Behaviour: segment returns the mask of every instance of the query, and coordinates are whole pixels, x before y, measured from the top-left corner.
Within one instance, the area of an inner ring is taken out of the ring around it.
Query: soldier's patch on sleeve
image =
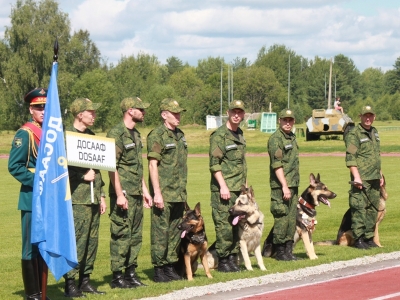
[[[212,156],[217,158],[221,158],[223,157],[223,153],[219,147],[217,147],[213,150],[212,155]]]
[[[159,143],[155,142],[152,147],[152,150],[151,151],[156,153],[161,154],[161,145]]]
[[[276,157],[274,158],[281,159],[283,158],[283,154],[282,149],[278,149],[275,153],[274,155]]]
[[[356,154],[358,149],[354,144],[350,144],[347,148],[347,152],[354,155],[355,154]]]
[[[22,138],[16,138],[18,137],[14,138],[14,145],[17,149],[18,148],[22,146]]]

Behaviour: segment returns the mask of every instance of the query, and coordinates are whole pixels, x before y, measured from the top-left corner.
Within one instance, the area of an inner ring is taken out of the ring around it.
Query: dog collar
[[[298,200],[299,203],[304,206],[310,209],[315,209],[315,205],[313,205],[304,200],[301,196]]]

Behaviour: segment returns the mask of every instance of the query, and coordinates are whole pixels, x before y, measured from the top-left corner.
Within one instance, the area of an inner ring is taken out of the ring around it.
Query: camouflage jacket
[[[160,125],[149,133],[147,137],[147,159],[156,159],[158,163],[159,182],[162,196],[165,202],[183,202],[187,200],[187,193],[186,189],[187,181],[187,156],[188,154],[187,143],[183,133],[178,127],[176,135],[164,125]],[[154,196],[154,192],[151,180],[149,180],[149,187],[151,195]]]
[[[72,204],[78,204],[91,205],[91,186],[89,181],[84,181],[84,175],[91,169],[74,166],[68,166],[69,180],[71,192],[72,200]],[[95,172],[95,179],[93,183],[94,201],[94,205],[100,204],[101,196],[106,196],[103,189],[104,183],[100,171],[97,169],[93,169]],[[84,134],[95,135],[90,129],[86,129],[84,132],[79,131],[71,125],[65,130]]]
[[[380,146],[380,140],[379,135],[375,127],[371,127],[370,131],[366,130],[359,124],[347,134],[345,139],[346,149],[346,167],[356,166],[357,167],[362,180],[366,180],[381,179],[380,171],[381,169]],[[352,174],[350,179],[353,179]]]
[[[134,139],[126,127],[123,121],[122,121],[108,132],[107,137],[115,139],[116,155],[116,166],[121,184],[123,190],[124,190],[130,195],[142,195],[143,193],[142,187],[143,171],[142,149],[143,147],[140,134],[134,127]],[[110,194],[115,194],[114,186],[110,182],[109,191]]]
[[[34,170],[36,165],[38,146],[34,140],[33,134],[31,130],[24,128],[20,128],[15,135],[11,147],[8,163],[8,169],[11,175],[21,183],[18,206],[18,210],[31,211],[32,209],[32,198],[34,178]]]
[[[298,187],[300,179],[299,172],[299,152],[298,145],[296,140],[296,136],[292,133],[286,134],[283,130],[279,129],[271,135],[268,141],[268,151],[270,159],[270,188],[281,188],[282,186],[275,173],[275,168],[283,167],[284,174],[288,185],[288,187]]]
[[[225,181],[230,191],[240,191],[241,185],[246,183],[247,174],[246,153],[246,142],[243,135],[243,132],[239,127],[238,132],[238,138],[235,137],[227,127],[225,123],[210,135],[209,164],[211,175],[211,181],[210,185],[211,191],[216,192],[220,190],[220,186],[214,176],[213,173],[217,171],[221,171]]]

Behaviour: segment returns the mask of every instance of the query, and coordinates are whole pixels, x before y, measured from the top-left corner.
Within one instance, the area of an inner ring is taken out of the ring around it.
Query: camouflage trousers
[[[89,274],[93,273],[94,264],[96,257],[98,247],[98,243],[100,219],[99,205],[83,205],[77,204],[72,206],[73,210],[74,221],[77,253],[78,265],[73,269],[63,276],[66,278],[75,278],[78,273],[78,275]]]
[[[181,238],[181,232],[177,227],[182,220],[184,209],[184,202],[164,202],[164,210],[159,209],[154,206],[152,207],[151,222],[151,252],[152,264],[158,267],[178,262],[178,257]]]
[[[122,270],[133,265],[137,268],[137,258],[142,245],[143,212],[143,195],[137,195],[133,196],[127,195],[128,205],[128,210],[124,210],[116,205],[116,195],[112,194],[110,196],[110,231],[111,235],[110,244],[111,270],[113,272],[121,271]]]
[[[211,196],[212,216],[214,223],[216,235],[216,252],[219,257],[226,257],[231,254],[239,254],[239,247],[238,226],[231,226],[233,218],[229,213],[229,209],[234,205],[236,200],[240,194],[240,192],[230,192],[230,200],[224,200],[220,198],[220,192],[211,192]]]
[[[374,233],[379,205],[380,199],[380,179],[376,180],[362,181],[366,187],[365,192],[353,186],[349,192],[349,205],[351,209],[352,219],[352,225],[353,237],[356,239],[363,237],[369,239],[374,237]]]
[[[289,188],[291,192],[291,199],[287,200],[283,200],[283,193],[281,188],[271,189],[271,202],[270,211],[274,218],[273,241],[274,244],[282,244],[288,241],[292,241],[293,240],[296,228],[296,217],[298,197],[298,188],[297,187],[293,188]]]

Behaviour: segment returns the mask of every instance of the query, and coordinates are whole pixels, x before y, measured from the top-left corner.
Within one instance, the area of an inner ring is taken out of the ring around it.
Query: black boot
[[[367,245],[369,248],[380,247],[374,242],[373,238],[373,236],[372,238],[364,240],[364,243],[367,244]]]
[[[288,260],[294,260],[292,261],[300,260],[294,255],[293,254],[293,247],[294,241],[287,241],[285,244],[285,252],[286,256],[290,259]]]
[[[281,261],[290,261],[290,259],[286,254],[286,245],[284,244],[277,244],[276,247],[276,254],[275,259]]]
[[[37,261],[36,259],[31,259],[33,260],[21,260],[22,272],[25,293],[26,295],[26,299],[31,300],[41,300],[41,295],[39,281],[38,275],[39,276]]]
[[[125,289],[129,288],[133,288],[136,286],[131,286],[124,278],[122,271],[115,271],[117,272],[113,272],[113,278],[111,282],[111,287],[112,289],[117,288]]]
[[[78,286],[81,291],[85,293],[100,294],[105,294],[105,292],[101,291],[99,291],[94,287],[90,284],[90,275],[88,274],[84,274],[80,276],[79,281],[79,286]]]
[[[369,249],[369,247],[367,243],[365,243],[363,238],[361,237],[357,239],[356,238],[354,245],[355,248],[365,250]]]
[[[78,287],[76,286],[74,278],[67,278],[65,282],[65,290],[64,295],[65,297],[76,298],[82,298],[86,297]]]
[[[230,254],[228,257],[228,263],[230,267],[232,273],[233,272],[240,272],[240,269],[238,265],[238,259],[236,254]]]
[[[135,266],[133,265],[127,268],[126,267],[124,279],[131,285],[134,286],[147,286],[139,280],[135,271]]]
[[[182,280],[182,279],[177,273],[173,265],[172,264],[168,264],[163,266],[163,270],[165,277],[169,278],[171,281],[178,280]]]
[[[229,262],[229,257],[219,257],[218,260],[218,266],[217,270],[220,272],[234,272],[231,268],[231,264]]]
[[[164,266],[155,266],[154,269],[154,276],[153,278],[154,282],[168,282],[172,280],[165,276],[164,271]]]

